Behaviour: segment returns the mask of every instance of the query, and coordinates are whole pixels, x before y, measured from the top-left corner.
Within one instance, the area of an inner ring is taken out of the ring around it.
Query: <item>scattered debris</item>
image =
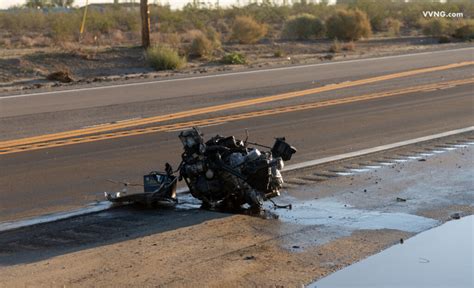
[[[47,76],[46,78],[51,81],[58,81],[62,83],[69,83],[74,82],[74,79],[73,79],[68,71],[56,71],[58,72],[54,72],[48,75]]]
[[[257,258],[255,256],[252,255],[244,257],[244,260],[254,260]]]
[[[424,162],[427,160],[423,158],[422,158],[417,160],[420,162]]]
[[[425,258],[420,257],[419,259],[419,263],[424,263],[422,264],[430,263],[430,260],[429,260]]]
[[[397,197],[396,200],[398,202],[406,202],[407,200],[407,199],[399,197]]]
[[[454,212],[451,216],[452,219],[459,220],[461,218],[461,214],[457,212],[455,214]]]
[[[148,174],[143,176],[144,185],[110,180],[107,181],[116,183],[120,183],[124,185],[124,189],[120,192],[117,192],[113,195],[105,192],[106,199],[112,202],[119,203],[137,203],[145,205],[148,207],[155,207],[157,206],[168,207],[177,205],[176,190],[178,178],[173,175],[173,171],[170,164],[166,163],[165,172],[161,172],[153,171]],[[144,186],[144,193],[134,193],[128,194],[127,188],[130,186]]]
[[[400,238],[400,244],[403,244],[404,243],[404,239],[402,238]]]

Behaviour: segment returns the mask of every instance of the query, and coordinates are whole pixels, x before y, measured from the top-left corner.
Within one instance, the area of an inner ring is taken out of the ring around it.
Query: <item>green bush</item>
[[[332,39],[337,39],[349,41],[354,41],[358,40],[363,37],[367,38],[372,34],[370,23],[365,13],[361,11],[356,9],[357,10],[339,10],[327,20],[326,24],[327,32],[327,36]]]
[[[286,56],[286,52],[283,49],[279,48],[276,51],[275,49],[273,56],[276,58],[281,58]]]
[[[148,49],[146,53],[146,58],[148,62],[154,69],[159,70],[172,70],[179,69],[185,66],[186,62],[185,58],[179,56],[179,54],[174,50],[170,48],[163,46],[157,46]]]
[[[254,43],[258,41],[266,35],[267,31],[267,26],[263,24],[256,22],[253,18],[246,16],[239,16],[235,18],[234,23],[232,27],[232,34],[231,39],[237,41],[242,44],[250,44]]]
[[[447,20],[442,18],[436,18],[425,21],[422,22],[422,30],[423,34],[428,36],[437,37],[448,35],[450,34],[449,31],[449,26],[450,26]]]
[[[466,23],[457,28],[454,33],[453,36],[456,38],[465,40],[474,39],[474,21],[470,21]]]
[[[284,25],[282,36],[283,39],[302,40],[307,40],[311,38],[319,38],[323,36],[325,32],[325,28],[323,23],[321,20],[310,14],[301,14],[290,18]]]
[[[245,64],[246,62],[245,56],[241,54],[236,52],[232,52],[223,56],[221,60],[221,63],[226,64],[232,64],[230,65],[239,64]]]
[[[54,18],[50,18],[51,36],[54,41],[58,42],[70,41],[79,38],[80,24],[79,18],[75,18],[71,17],[71,15],[63,13],[58,13],[54,15]]]

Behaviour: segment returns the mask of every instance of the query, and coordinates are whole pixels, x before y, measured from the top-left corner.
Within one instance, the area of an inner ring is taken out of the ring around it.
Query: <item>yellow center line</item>
[[[257,111],[199,120],[149,127],[124,131],[119,131],[102,134],[55,141],[29,144],[19,146],[15,146],[0,150],[0,155],[42,149],[65,146],[75,144],[93,142],[103,140],[153,133],[160,132],[170,132],[185,129],[194,126],[203,126],[216,125],[234,121],[252,118],[279,114],[318,108],[382,98],[398,95],[424,91],[423,92],[454,87],[458,85],[470,84],[474,83],[474,78],[424,85],[389,91],[345,98],[308,103],[298,105],[281,107],[265,110]]]
[[[133,119],[126,121],[98,126],[67,131],[57,133],[0,142],[0,149],[14,146],[23,145],[46,141],[51,141],[66,138],[74,137],[120,129],[131,128],[131,127],[151,124],[178,119],[220,111],[251,106],[259,104],[290,99],[338,89],[351,87],[404,77],[411,76],[424,73],[433,72],[462,67],[474,64],[474,60],[446,65],[412,70],[391,74],[364,79],[334,84],[300,91],[292,92],[246,100],[195,109],[157,116],[141,119]]]

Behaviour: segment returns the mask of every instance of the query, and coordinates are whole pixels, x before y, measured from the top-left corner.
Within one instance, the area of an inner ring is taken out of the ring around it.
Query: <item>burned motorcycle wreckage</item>
[[[192,196],[202,201],[202,207],[207,209],[237,210],[247,205],[252,210],[260,210],[264,201],[280,195],[280,190],[283,184],[283,179],[281,173],[285,161],[290,160],[296,149],[285,142],[285,138],[276,138],[274,145],[270,147],[254,143],[248,142],[248,134],[246,141],[239,140],[232,136],[225,137],[218,135],[205,142],[202,134],[196,127],[178,134],[184,149],[181,156],[182,160],[177,170],[179,174],[179,180],[184,180],[187,185]],[[155,172],[144,176],[144,184],[147,188],[147,179],[153,183],[153,188],[146,189],[137,199],[143,202],[160,204],[166,197],[173,199],[166,203],[176,203],[176,178],[171,171],[171,167],[167,164],[167,173]],[[106,194],[109,200],[115,202],[135,202],[128,196]],[[268,151],[261,151],[257,148],[249,145],[270,149]]]

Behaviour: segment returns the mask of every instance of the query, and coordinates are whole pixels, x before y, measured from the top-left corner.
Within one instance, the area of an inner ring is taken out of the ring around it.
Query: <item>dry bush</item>
[[[221,34],[218,32],[212,27],[208,27],[206,30],[206,35],[208,39],[212,42],[213,48],[213,49],[218,50],[221,48]]]
[[[216,31],[221,34],[228,34],[232,31],[231,30],[228,24],[225,20],[226,19],[218,19],[216,22],[215,26],[214,26]]]
[[[341,45],[340,43],[336,38],[331,45],[329,49],[329,52],[332,53],[337,53],[341,51]]]
[[[181,46],[181,40],[182,42],[180,35],[176,33],[168,33],[164,34],[161,34],[160,37],[161,40],[160,43],[164,43],[168,46],[176,50],[178,50]]]
[[[35,44],[34,40],[30,37],[23,35],[21,37],[20,35],[19,41],[20,45],[26,47],[33,47]]]
[[[356,9],[357,10],[339,10],[326,21],[327,36],[332,39],[338,39],[348,41],[356,41],[363,37],[367,38],[372,34],[370,23],[365,13],[361,11]]]
[[[472,20],[464,22],[456,28],[453,35],[454,37],[459,39],[466,40],[474,39],[474,20]]]
[[[0,47],[3,47],[8,49],[12,47],[11,39],[7,38],[0,38]]]
[[[174,50],[170,48],[163,46],[157,46],[148,49],[146,53],[146,58],[149,64],[156,70],[173,70],[183,68],[186,64],[186,58],[182,57]]]
[[[422,31],[424,35],[435,37],[445,36],[450,34],[450,26],[447,20],[442,18],[432,18],[434,19],[427,20],[423,20],[421,26],[422,24]]]
[[[182,43],[191,43],[196,37],[203,36],[204,34],[204,32],[198,29],[191,29],[182,34],[181,35],[181,39]]]
[[[36,36],[32,39],[34,40],[34,45],[37,47],[48,47],[52,45],[53,45],[51,38],[43,36],[44,35],[38,35],[40,36]]]
[[[349,41],[351,42],[344,43],[341,48],[344,51],[354,51],[356,47],[354,42],[353,41]]]
[[[382,30],[386,32],[389,36],[399,36],[400,34],[400,29],[402,25],[401,21],[398,20],[393,18],[387,18],[383,20],[382,25]]]
[[[193,40],[190,45],[188,53],[190,57],[195,57],[199,58],[212,56],[214,49],[213,43],[204,35],[198,35]]]
[[[234,23],[232,27],[232,32],[231,39],[237,41],[242,44],[250,44],[254,43],[258,41],[266,35],[267,31],[267,27],[265,24],[261,24],[257,22],[252,18],[247,16],[239,16],[235,18]]]
[[[303,40],[307,40],[311,38],[319,38],[323,36],[325,32],[325,28],[323,23],[321,20],[310,14],[301,14],[290,18],[287,22],[285,22],[282,34],[282,39]]]
[[[111,35],[111,39],[114,43],[115,44],[119,43],[121,44],[123,43],[125,39],[124,34],[121,30],[116,29],[112,31],[110,37]]]

